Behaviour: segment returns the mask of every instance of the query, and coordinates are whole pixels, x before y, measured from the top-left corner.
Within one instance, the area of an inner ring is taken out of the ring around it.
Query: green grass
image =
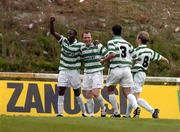
[[[45,117],[38,117],[16,116],[0,116],[0,132],[102,132],[119,132],[117,131],[124,132],[161,132],[159,131],[166,132],[180,132],[180,120],[156,119],[125,119],[119,118],[121,119],[109,118],[73,118],[67,117],[67,118]]]

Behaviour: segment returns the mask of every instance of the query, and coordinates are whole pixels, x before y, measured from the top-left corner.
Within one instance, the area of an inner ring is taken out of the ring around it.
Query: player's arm
[[[168,64],[169,64],[169,60],[163,56],[158,53],[157,52],[153,51],[153,57],[150,59],[153,61],[157,61],[155,60],[160,61],[164,61]]]
[[[135,49],[132,45],[130,45],[130,49],[129,52],[131,56],[132,60],[132,61],[136,61],[138,59],[138,55]]]
[[[164,61],[168,64],[169,64],[169,60],[163,56],[162,55],[160,60],[163,61]]]
[[[59,41],[61,39],[61,35],[59,33],[55,32],[54,26],[55,18],[56,17],[50,17],[50,33]]]
[[[98,51],[102,58],[106,57],[108,54],[108,50],[105,48],[107,47],[105,47],[100,43],[98,43],[97,47],[98,45]]]
[[[100,64],[105,64],[103,63],[107,62],[112,59],[116,56],[116,53],[114,52],[110,52],[103,60],[102,58],[100,62],[102,63]]]
[[[107,55],[102,59],[100,60],[101,64],[105,64],[103,63],[107,62],[112,59],[116,56],[116,54],[115,50],[116,52],[114,44],[110,42],[108,42],[107,47],[108,55]]]

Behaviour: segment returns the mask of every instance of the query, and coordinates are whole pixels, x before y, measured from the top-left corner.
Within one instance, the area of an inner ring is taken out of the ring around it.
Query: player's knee
[[[83,96],[87,99],[87,91],[83,90],[82,92]]]
[[[115,88],[116,90],[115,86],[111,85],[113,86],[109,86],[107,89],[109,94],[115,93]]]
[[[63,96],[65,93],[66,87],[59,87],[59,96]]]
[[[81,89],[80,88],[78,89],[73,89],[74,91],[75,96],[79,96],[81,93]]]
[[[91,94],[87,94],[86,98],[87,96],[87,99],[89,99],[93,98],[93,95]]]
[[[100,94],[98,90],[94,90],[96,91],[92,91],[93,96],[96,98],[100,95],[98,94]]]
[[[100,95],[97,93],[95,93],[94,96],[96,98]]]
[[[127,97],[131,92],[130,88],[122,88],[123,90],[123,94]]]

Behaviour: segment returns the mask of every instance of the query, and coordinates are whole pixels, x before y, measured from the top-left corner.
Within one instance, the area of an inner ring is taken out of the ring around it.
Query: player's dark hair
[[[112,27],[113,34],[116,35],[121,35],[122,29],[122,27],[121,26],[116,24],[116,25]]]
[[[68,29],[72,31],[73,31],[75,36],[77,35],[77,31],[76,30],[72,28],[73,29]]]

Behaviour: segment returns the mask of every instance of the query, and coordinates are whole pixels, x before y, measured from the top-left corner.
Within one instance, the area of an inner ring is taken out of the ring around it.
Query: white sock
[[[152,113],[154,112],[154,108],[153,110],[152,106],[150,106],[148,102],[145,100],[141,98],[140,98],[137,100],[138,104],[139,105],[148,111]]]
[[[109,100],[111,104],[114,111],[114,114],[119,114],[118,110],[118,106],[115,94],[110,94],[109,96]]]
[[[136,99],[136,97],[132,94],[128,94],[127,98],[130,104],[130,106],[131,104],[133,108],[136,109],[138,106]]]
[[[102,111],[103,109],[104,111],[105,104],[104,106],[103,98],[100,94],[96,99],[97,99],[100,105]]]
[[[85,106],[83,102],[82,97],[81,95],[77,96],[76,97],[77,101],[79,105],[82,112],[83,113],[85,113]]]
[[[129,102],[126,109],[126,117],[129,117],[133,108],[131,104]]]
[[[57,108],[58,110],[58,114],[59,114],[63,115],[63,111],[64,103],[64,96],[58,96],[58,104]]]
[[[88,113],[92,115],[94,114],[94,101],[92,97],[91,99],[87,99],[87,105]]]

